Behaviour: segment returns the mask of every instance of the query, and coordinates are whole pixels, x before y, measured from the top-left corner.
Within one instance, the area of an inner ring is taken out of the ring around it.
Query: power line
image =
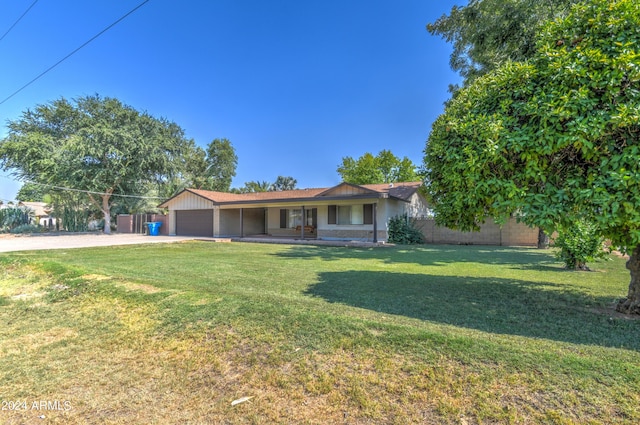
[[[117,197],[130,198],[156,200],[162,200],[167,199],[164,197],[154,197],[135,195],[129,195],[117,194],[113,193],[111,194],[104,192],[100,192],[78,189],[63,187],[30,181],[25,181],[25,183],[28,183],[42,186],[47,187],[52,189],[69,191],[97,195],[107,195]]]
[[[0,38],[0,41],[2,41],[5,37],[19,22],[30,10],[38,1],[39,0],[35,0],[27,9],[11,26]]]
[[[120,22],[133,13],[138,9],[148,2],[150,0],[144,0],[144,1],[97,34],[57,62],[20,88],[6,98],[0,102],[0,106],[1,105],[11,98],[36,81],[54,68],[77,52],[97,38]]]

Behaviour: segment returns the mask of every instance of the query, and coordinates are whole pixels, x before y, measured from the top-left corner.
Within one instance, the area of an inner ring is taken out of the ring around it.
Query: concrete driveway
[[[137,244],[178,242],[186,240],[191,240],[196,239],[191,237],[165,236],[150,236],[134,234],[115,234],[107,235],[95,233],[97,234],[57,234],[51,235],[47,234],[43,235],[0,235],[0,252],[22,251],[29,250],[39,250],[62,249],[107,246]]]

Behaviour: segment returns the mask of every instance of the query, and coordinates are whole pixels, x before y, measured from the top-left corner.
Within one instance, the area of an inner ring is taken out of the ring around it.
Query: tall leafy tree
[[[427,25],[427,29],[431,34],[440,36],[453,45],[453,51],[450,58],[451,68],[463,77],[463,85],[509,61],[522,61],[534,56],[536,38],[545,23],[558,17],[565,16],[571,5],[579,0],[472,0],[465,6],[454,6],[448,14]],[[455,90],[456,85],[450,89]]]
[[[640,314],[640,156],[640,4],[633,0],[588,0],[584,4],[576,5],[568,16],[547,26],[542,33],[533,58],[525,63],[508,63],[480,78],[458,92],[434,124],[426,146],[424,158],[427,184],[439,224],[466,230],[475,229],[488,215],[498,218],[517,213],[524,222],[551,230],[559,226],[566,228],[580,218],[594,223],[599,234],[631,254],[627,266],[632,275],[627,296],[616,307],[623,313]]]
[[[32,202],[46,202],[45,198],[48,193],[46,187],[38,184],[30,183],[26,183],[21,186],[17,194],[16,198],[21,201]]]
[[[401,160],[388,150],[383,150],[375,156],[368,152],[364,154],[356,160],[351,157],[343,157],[342,164],[338,166],[337,171],[340,175],[343,181],[354,184],[372,184],[415,181],[419,180],[418,176],[416,172],[416,167],[409,158],[405,157]]]
[[[202,188],[204,189],[225,192],[229,192],[233,178],[236,174],[236,170],[238,158],[230,141],[226,138],[218,139],[217,138],[208,144],[206,151],[206,172],[205,170],[206,183]]]
[[[8,123],[9,135],[0,142],[0,164],[3,170],[9,170],[19,179],[58,186],[85,192],[91,201],[101,210],[105,222],[104,233],[110,233],[111,206],[116,195],[131,195],[145,192],[151,183],[165,182],[178,163],[187,143],[182,129],[177,125],[164,119],[157,119],[146,113],[141,113],[113,98],[105,98],[96,95],[79,98],[72,102],[62,98],[47,104],[38,105],[32,110],[25,111],[20,118]]]
[[[463,77],[463,86],[470,84],[474,80],[510,61],[524,61],[534,56],[537,35],[548,21],[567,15],[569,8],[579,0],[471,0],[467,6],[454,6],[448,16],[444,15],[433,23],[427,25],[427,29],[432,35],[440,35],[454,46],[450,59],[451,68]],[[538,248],[547,248],[550,240],[543,229],[539,229]],[[454,85],[449,88],[454,94],[459,86]]]
[[[267,192],[272,190],[272,183],[265,181],[249,181],[251,182],[246,182],[244,187],[239,190],[240,193]]]
[[[206,189],[210,180],[207,176],[207,168],[206,153],[204,149],[196,145],[193,140],[189,140],[185,144],[182,155],[177,158],[173,168],[167,178],[157,186],[157,190],[160,197],[165,198],[169,198],[182,190],[187,188]]]
[[[297,184],[297,180],[292,177],[288,176],[278,176],[276,180],[272,185],[270,191],[279,191],[292,190],[296,189]]]

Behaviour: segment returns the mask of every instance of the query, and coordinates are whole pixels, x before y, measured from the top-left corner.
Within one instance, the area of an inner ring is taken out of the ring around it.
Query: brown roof
[[[257,192],[245,193],[240,194],[193,189],[186,189],[189,191],[209,200],[220,203],[258,201],[283,200],[291,199],[310,198],[314,197],[326,189],[309,189],[282,191]]]
[[[401,183],[385,184],[363,185],[362,187],[378,192],[383,193],[388,193],[389,197],[400,199],[405,201],[409,201],[411,197],[419,188],[423,184],[420,182],[399,182]]]
[[[343,183],[331,188],[316,188],[281,191],[255,192],[238,194],[234,193],[212,191],[196,189],[186,189],[159,205],[159,207],[164,208],[168,207],[168,202],[185,192],[189,192],[218,204],[248,203],[255,202],[261,203],[266,202],[288,201],[297,200],[321,200],[325,195],[328,199],[341,196],[330,196],[331,192],[341,186],[348,185],[358,188],[362,188],[366,192],[377,198],[384,197],[391,197],[405,201],[409,201],[410,197],[417,191],[421,184],[420,182],[406,182],[402,183],[363,185],[355,185],[347,183]],[[349,198],[348,194],[340,197]],[[362,197],[367,195],[359,195]]]
[[[51,206],[44,202],[33,202],[21,201],[17,204],[20,206],[24,206],[34,211],[34,215],[38,217],[47,216],[51,214],[52,210]]]

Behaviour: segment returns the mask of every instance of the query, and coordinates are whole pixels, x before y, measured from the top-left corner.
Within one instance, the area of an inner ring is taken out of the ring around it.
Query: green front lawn
[[[629,278],[623,258],[592,264],[593,272],[565,271],[549,251],[490,247],[454,246],[391,247],[367,249],[255,244],[188,243],[0,254],[0,397],[6,410],[0,411],[0,423],[31,423],[44,414],[47,423],[318,423],[468,423],[640,423],[640,322],[614,314],[613,301],[626,294]],[[250,400],[232,406],[232,401],[249,396]]]

